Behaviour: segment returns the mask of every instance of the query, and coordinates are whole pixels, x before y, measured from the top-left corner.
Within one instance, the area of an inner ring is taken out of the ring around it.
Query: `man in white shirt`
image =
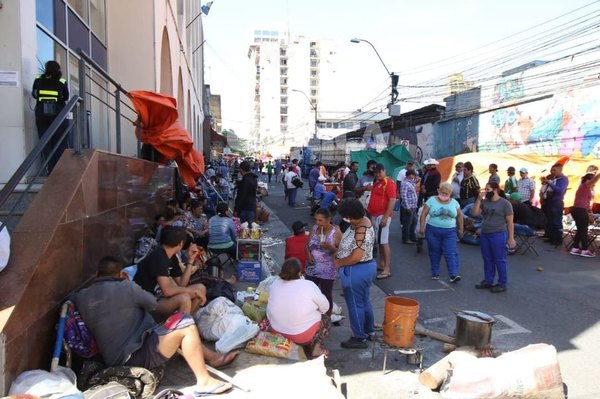
[[[299,178],[298,174],[294,171],[295,167],[293,164],[288,170],[284,177],[284,183],[287,189],[287,193],[288,205],[293,208],[295,205],[298,188],[294,184],[293,182],[295,178]]]
[[[460,198],[460,191],[461,183],[464,177],[463,171],[463,167],[464,165],[462,162],[458,162],[455,166],[455,172],[453,176],[452,177],[451,183],[452,187],[452,198],[459,200]]]

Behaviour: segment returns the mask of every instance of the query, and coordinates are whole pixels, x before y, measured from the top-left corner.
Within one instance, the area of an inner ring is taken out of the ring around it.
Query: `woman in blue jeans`
[[[504,193],[496,182],[487,183],[482,198],[478,197],[471,212],[475,216],[482,214],[482,224],[480,238],[480,243],[484,266],[484,279],[474,287],[478,289],[489,289],[493,293],[500,293],[507,290],[507,253],[506,246],[513,249],[516,245],[514,238],[513,209],[511,203],[503,197]],[[493,284],[497,273],[498,277],[497,284]]]
[[[350,227],[344,232],[335,257],[333,265],[338,271],[348,311],[352,335],[348,340],[341,343],[341,348],[352,349],[367,349],[366,341],[374,331],[374,317],[370,297],[370,288],[375,279],[377,272],[376,262],[373,258],[373,248],[375,240],[375,235],[370,219],[366,217],[364,208],[360,201],[352,198],[348,198],[341,201],[338,207],[339,214],[350,223]]]
[[[463,235],[463,216],[459,204],[455,199],[451,198],[452,192],[452,187],[450,183],[442,183],[438,189],[438,195],[429,198],[424,205],[420,218],[419,229],[419,234],[426,236],[432,276],[432,280],[439,280],[440,276],[440,262],[442,254],[444,255],[451,283],[456,283],[461,280],[459,273],[459,263],[457,245],[457,238]]]

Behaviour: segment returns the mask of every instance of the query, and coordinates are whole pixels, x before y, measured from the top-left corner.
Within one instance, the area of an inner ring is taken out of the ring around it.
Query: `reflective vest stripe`
[[[39,90],[38,93],[38,100],[41,101],[52,101],[57,102],[59,97],[59,92],[54,90]]]

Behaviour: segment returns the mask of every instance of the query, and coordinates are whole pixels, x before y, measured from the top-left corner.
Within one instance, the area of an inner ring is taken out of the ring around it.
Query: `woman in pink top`
[[[329,308],[329,302],[316,285],[312,282],[301,278],[301,272],[300,261],[296,258],[290,258],[283,263],[279,277],[272,285],[269,292],[269,298],[266,312],[273,331],[280,334],[303,347],[308,358],[317,357],[321,355],[327,356],[328,352],[324,347],[324,340],[328,335],[331,325],[330,318],[327,312]]]
[[[589,214],[591,211],[591,205],[594,195],[593,187],[600,178],[600,173],[596,174],[592,173],[587,173],[581,178],[581,182],[576,192],[573,206],[571,208],[571,214],[576,224],[577,231],[574,237],[573,244],[569,254],[587,257],[595,257],[595,253],[588,249],[588,238]]]

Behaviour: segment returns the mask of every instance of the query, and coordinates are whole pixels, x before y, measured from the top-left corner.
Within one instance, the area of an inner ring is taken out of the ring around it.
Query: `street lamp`
[[[315,122],[314,129],[314,134],[313,138],[317,139],[318,119],[318,114],[317,105],[312,102],[309,98],[306,93],[300,90],[294,89],[290,90],[293,92],[301,93],[306,98],[314,112],[314,118]]]
[[[397,86],[399,77],[394,72],[390,72],[377,50],[373,44],[367,40],[358,38],[352,38],[350,41],[353,43],[357,43],[364,42],[370,45],[375,52],[381,62],[387,73],[391,79],[391,97],[390,106],[396,103],[398,95]],[[390,110],[391,113],[391,107]]]

